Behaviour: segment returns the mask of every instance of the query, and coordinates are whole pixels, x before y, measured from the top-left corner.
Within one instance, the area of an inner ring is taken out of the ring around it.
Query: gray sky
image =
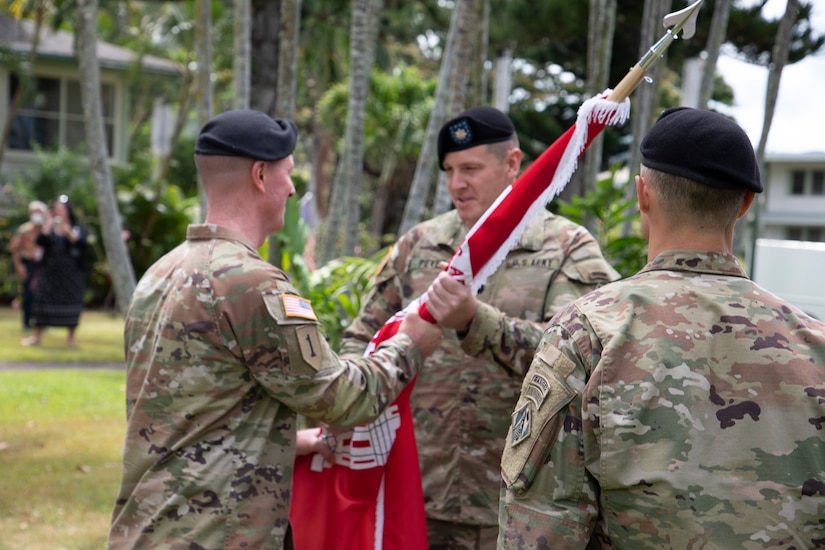
[[[825,152],[825,52],[820,52],[814,56],[784,68],[781,80],[777,107],[771,127],[766,149],[768,153],[790,153]],[[728,84],[733,87],[735,95],[733,109],[725,109],[726,113],[732,115],[745,130],[756,148],[762,130],[764,111],[764,102],[767,83],[767,69],[748,64],[720,54],[717,68]],[[812,12],[812,25],[819,34],[825,33],[825,1],[816,0]],[[774,19],[783,16],[786,0],[770,0],[763,11],[766,16]]]

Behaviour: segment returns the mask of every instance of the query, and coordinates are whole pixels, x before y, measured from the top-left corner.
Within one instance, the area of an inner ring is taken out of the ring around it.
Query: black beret
[[[511,138],[516,133],[512,122],[506,114],[495,108],[488,106],[477,106],[464,111],[454,118],[446,122],[441,128],[438,135],[437,148],[439,167],[444,171],[443,160],[447,153],[463,150],[481,145],[505,141]]]
[[[763,191],[757,160],[751,143],[747,135],[739,125],[717,113],[685,107],[676,107],[664,111],[642,141],[641,146],[642,164],[650,168],[692,180],[715,188],[730,189],[748,189],[758,193]]]
[[[202,155],[217,155],[245,157],[257,160],[273,161],[282,159],[293,153],[297,140],[297,128],[290,119],[274,119],[262,112],[251,110],[230,110],[215,116],[206,123],[201,130],[195,146],[195,153]]]

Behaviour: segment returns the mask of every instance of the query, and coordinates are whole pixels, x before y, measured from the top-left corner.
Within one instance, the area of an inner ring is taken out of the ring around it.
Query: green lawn
[[[33,370],[0,370],[0,550],[33,549],[104,549],[112,507],[119,483],[121,450],[125,426],[124,391],[124,372],[119,369],[80,369],[63,366],[68,361],[122,362],[122,319],[108,313],[84,312],[78,332],[78,349],[65,346],[65,330],[48,329],[42,346],[22,348],[18,341],[25,335],[20,326],[19,312],[0,308],[0,362],[29,361],[44,363],[44,368]]]
[[[41,345],[28,347],[20,345],[20,341],[32,332],[22,330],[21,312],[8,308],[0,308],[0,362],[23,362],[54,363],[77,362],[123,362],[123,320],[120,315],[106,311],[83,311],[77,331],[77,348],[67,347],[67,328],[45,328]]]

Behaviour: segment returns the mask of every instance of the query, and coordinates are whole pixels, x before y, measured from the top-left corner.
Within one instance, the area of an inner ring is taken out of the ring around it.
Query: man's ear
[[[650,206],[650,188],[645,178],[640,175],[635,175],[635,183],[639,209],[641,213],[648,213]]]
[[[251,169],[251,175],[253,184],[259,191],[263,192],[265,191],[264,178],[265,180],[266,161],[257,160],[252,163]]]
[[[755,192],[750,190],[746,190],[745,193],[742,206],[737,216],[737,220],[746,214],[754,200],[755,200],[756,194]]]
[[[508,151],[506,160],[507,162],[508,175],[513,179],[517,177],[519,172],[522,158],[522,151],[518,147],[514,147]]]

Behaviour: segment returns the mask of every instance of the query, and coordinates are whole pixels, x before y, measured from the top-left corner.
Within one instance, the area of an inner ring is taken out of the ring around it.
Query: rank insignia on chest
[[[511,445],[515,445],[526,439],[530,434],[532,421],[530,404],[526,402],[521,408],[514,411],[512,415],[511,436]]]
[[[549,394],[550,392],[550,382],[542,375],[537,373],[533,373],[527,387],[524,391],[524,396],[529,400],[534,403],[536,409],[539,409]]]
[[[317,320],[317,317],[313,309],[310,301],[299,296],[291,294],[283,294],[281,296],[284,308],[284,312],[287,317],[298,317],[313,320]]]

